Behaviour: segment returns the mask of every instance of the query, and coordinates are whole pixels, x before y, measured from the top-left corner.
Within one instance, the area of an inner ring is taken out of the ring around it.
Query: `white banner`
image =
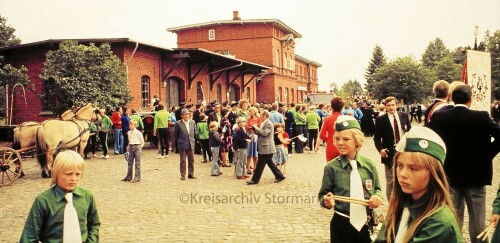
[[[474,110],[480,110],[484,111],[491,112],[491,88],[492,90],[491,81],[491,58],[490,53],[486,52],[467,50],[467,83],[471,86],[472,92],[472,103],[470,108]]]

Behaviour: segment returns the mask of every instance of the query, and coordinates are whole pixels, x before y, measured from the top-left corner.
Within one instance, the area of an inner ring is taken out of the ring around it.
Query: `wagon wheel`
[[[22,172],[21,157],[19,153],[15,150],[11,148],[7,147],[0,147],[0,187],[6,186],[11,184],[18,179]]]

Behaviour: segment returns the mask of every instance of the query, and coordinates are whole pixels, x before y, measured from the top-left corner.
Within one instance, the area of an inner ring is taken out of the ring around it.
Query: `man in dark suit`
[[[208,124],[209,124],[214,121],[216,121],[219,125],[220,128],[220,121],[222,117],[221,116],[221,105],[219,103],[215,103],[214,106],[214,111],[209,114],[208,117]]]
[[[464,212],[464,198],[467,205],[469,216],[469,229],[470,237],[472,242],[481,242],[476,237],[485,227],[485,214],[486,196],[485,185],[491,185],[493,172],[492,163],[493,159],[500,150],[500,126],[494,122],[486,111],[480,111],[470,110],[472,92],[470,86],[466,85],[459,85],[454,90],[452,94],[452,99],[455,104],[454,108],[434,113],[431,120],[426,126],[430,128],[440,135],[447,147],[447,152],[444,164],[444,169],[449,181],[452,198],[459,221],[460,228],[462,228]]]
[[[275,183],[283,181],[285,177],[272,161],[273,154],[276,152],[274,141],[274,127],[273,123],[269,119],[269,113],[266,109],[260,112],[260,118],[262,121],[260,128],[256,125],[253,125],[252,128],[258,137],[257,143],[258,157],[258,163],[253,175],[252,180],[247,182],[247,185],[251,185],[258,184],[260,180],[263,171],[266,164],[268,165],[275,177]]]
[[[197,124],[200,122],[201,106],[200,102],[195,105],[195,111],[193,112],[193,116],[192,118],[195,122]],[[201,145],[200,141],[196,138],[195,149],[195,154],[199,154],[200,155],[202,154]]]
[[[232,128],[236,123],[236,119],[238,118],[238,103],[235,101],[231,101],[230,105],[231,109],[228,115],[228,119],[231,124]]]
[[[188,161],[188,178],[193,179],[197,179],[194,175],[194,157],[195,137],[197,132],[196,125],[194,121],[190,119],[190,114],[189,109],[183,108],[181,112],[181,119],[175,123],[174,132],[174,136],[178,139],[176,139],[180,156],[180,168],[181,180],[185,180],[186,170],[186,156]]]
[[[231,125],[231,129],[233,128],[236,123],[236,119],[238,118],[238,102],[234,101],[231,101],[229,105],[231,107],[231,111],[229,111],[228,117],[227,117]],[[234,149],[230,149],[228,153],[229,161],[229,163],[231,163],[235,162],[235,154],[233,150]]]
[[[434,112],[440,109],[444,106],[446,106],[448,102],[447,101],[448,96],[449,84],[447,81],[443,80],[438,80],[440,81],[436,81],[433,85],[433,92],[436,98],[427,108],[424,113],[424,124],[427,124],[430,120]]]
[[[385,99],[386,112],[384,115],[377,117],[375,127],[374,140],[376,148],[381,157],[381,161],[384,165],[385,169],[386,185],[386,192],[387,200],[390,200],[393,185],[392,180],[392,172],[393,158],[395,154],[395,146],[403,136],[407,132],[412,128],[407,113],[396,111],[397,105],[397,101],[395,97],[390,96]]]

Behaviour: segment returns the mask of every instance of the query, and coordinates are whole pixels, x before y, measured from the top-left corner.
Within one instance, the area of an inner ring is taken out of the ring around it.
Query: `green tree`
[[[338,94],[339,89],[338,91],[338,86],[336,82],[332,82],[331,84],[330,82],[329,88],[330,86],[330,91],[336,94],[337,92]]]
[[[440,38],[436,38],[435,40],[430,42],[423,54],[422,57],[422,62],[425,67],[430,68],[434,67],[437,63],[450,53],[450,52],[446,47],[443,42]]]
[[[3,17],[0,14],[0,47],[4,47],[21,44],[21,40],[14,35],[15,29],[11,26],[7,24],[7,19]]]
[[[27,89],[34,89],[34,87],[30,84],[28,76],[26,67],[22,66],[19,69],[9,64],[4,64],[4,57],[0,55],[0,111],[5,107],[5,102],[6,88],[9,87],[9,95],[13,94],[12,93],[12,89],[16,84],[20,84],[29,88]],[[9,46],[21,44],[21,40],[14,35],[15,29],[7,24],[7,19],[1,16],[0,17],[0,48]]]
[[[374,90],[373,97],[377,99],[383,99],[389,96],[395,96],[398,100],[403,98],[405,103],[412,103],[416,101],[420,101],[424,98],[431,94],[432,84],[432,80],[435,80],[434,76],[431,71],[415,61],[411,56],[406,56],[408,57],[396,58],[395,60],[391,61],[382,67],[375,73],[374,78],[377,84]]]
[[[464,61],[466,57],[466,50],[470,50],[472,48],[469,46],[465,47],[459,47],[455,48],[452,52],[451,51],[449,57],[452,59],[455,64],[458,64],[463,65]]]
[[[349,80],[346,82],[344,82],[340,90],[339,91],[338,95],[348,99],[355,96],[355,95],[359,95],[363,94],[363,89],[361,84],[356,80]]]
[[[436,63],[436,64],[432,69],[433,72],[437,80],[445,80],[449,82],[455,81],[459,81],[461,78],[462,65],[464,65],[454,63],[454,62],[451,55],[447,55],[442,59]]]
[[[491,52],[491,69],[492,91],[492,98],[496,99],[500,99],[500,30],[497,30],[490,36],[488,31],[485,37],[485,41],[486,51]]]
[[[365,74],[366,82],[365,87],[368,92],[372,93],[374,89],[375,83],[373,76],[379,68],[386,64],[386,58],[383,53],[383,51],[380,45],[376,45],[373,50],[372,57],[366,70]]]
[[[130,93],[127,82],[125,68],[118,58],[112,52],[109,44],[102,44],[99,47],[91,43],[90,45],[81,45],[74,41],[66,41],[61,43],[59,49],[54,51],[49,51],[46,56],[45,66],[40,76],[44,83],[44,90],[43,99],[44,105],[56,114],[60,114],[64,111],[71,108],[75,105],[80,106],[90,102],[97,103],[98,106],[111,110],[115,107],[128,103],[131,99]]]

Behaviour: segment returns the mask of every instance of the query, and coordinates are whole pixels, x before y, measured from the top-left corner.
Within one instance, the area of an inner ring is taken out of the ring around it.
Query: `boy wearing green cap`
[[[373,208],[380,206],[382,202],[382,195],[380,183],[375,165],[371,160],[359,154],[359,151],[364,141],[364,136],[361,131],[359,123],[353,116],[342,115],[337,118],[335,126],[336,132],[333,139],[340,155],[325,166],[322,186],[318,195],[321,206],[329,209],[334,208],[335,213],[330,223],[330,232],[331,242],[371,242],[369,230],[367,223],[368,216]],[[366,203],[362,205],[354,203],[349,203],[333,200],[333,195],[348,197],[359,200],[364,200]]]
[[[424,127],[414,127],[406,134],[397,145],[393,171],[394,185],[385,221],[377,237],[374,242],[463,242],[457,221],[456,215],[449,192],[449,187],[443,167],[446,153],[446,147],[442,139],[433,131]]]

